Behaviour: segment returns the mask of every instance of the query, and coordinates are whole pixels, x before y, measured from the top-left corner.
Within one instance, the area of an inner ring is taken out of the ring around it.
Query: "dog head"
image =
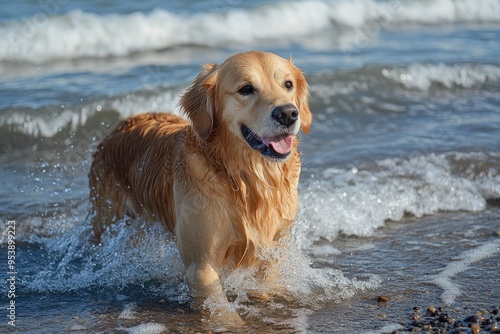
[[[283,161],[287,159],[292,150],[295,137],[301,129],[308,135],[312,118],[308,103],[308,86],[304,75],[292,62],[271,53],[257,52],[235,54],[220,65],[206,65],[181,99],[181,105],[191,121],[195,131],[201,140],[208,140],[213,135],[217,135],[219,127],[224,127],[233,135],[251,149],[258,151],[265,157],[275,161]]]

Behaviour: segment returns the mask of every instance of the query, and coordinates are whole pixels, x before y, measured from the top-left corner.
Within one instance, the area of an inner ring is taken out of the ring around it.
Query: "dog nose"
[[[274,108],[272,112],[272,118],[280,123],[280,124],[288,127],[292,125],[297,121],[299,113],[297,108],[293,105],[289,104],[281,106],[279,106]]]

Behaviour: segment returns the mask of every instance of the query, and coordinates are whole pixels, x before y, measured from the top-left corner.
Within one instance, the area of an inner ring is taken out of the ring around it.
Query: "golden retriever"
[[[308,135],[312,119],[308,103],[308,86],[303,74],[292,62],[271,53],[259,52],[248,52],[234,55],[220,65],[207,64],[181,98],[180,105],[190,121],[168,113],[153,113],[141,114],[122,121],[97,148],[89,174],[94,237],[99,240],[107,225],[126,216],[161,222],[175,235],[178,249],[186,270],[185,277],[193,296],[201,301],[212,295],[218,301],[226,301],[219,279],[221,268],[231,270],[241,266],[264,266],[259,257],[259,249],[272,246],[289,231],[298,209],[298,182],[301,167],[297,136],[301,130]]]

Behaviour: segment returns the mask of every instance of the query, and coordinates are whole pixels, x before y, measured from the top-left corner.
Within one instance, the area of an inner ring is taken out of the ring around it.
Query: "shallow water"
[[[369,238],[340,236],[335,242],[335,250],[330,242],[319,242],[314,252],[308,252],[314,269],[307,269],[307,275],[315,275],[317,279],[328,277],[327,272],[333,270],[329,277],[337,281],[337,285],[330,282],[328,287],[338,294],[337,298],[317,296],[300,304],[278,302],[270,303],[243,303],[236,305],[248,325],[233,331],[300,332],[320,333],[325,332],[351,333],[356,332],[390,332],[385,330],[408,326],[414,306],[426,309],[429,305],[445,307],[447,312],[459,319],[484,309],[490,310],[500,301],[500,292],[498,288],[500,257],[499,252],[500,208],[493,204],[479,214],[461,213],[443,213],[423,218],[407,217],[399,222],[392,222]],[[83,289],[77,288],[75,292],[61,291],[31,292],[18,298],[19,312],[17,331],[39,333],[40,328],[50,328],[52,332],[72,331],[95,332],[153,332],[157,329],[179,332],[214,329],[222,330],[189,308],[187,293],[178,277],[166,277],[119,288],[107,286],[99,279]],[[24,270],[34,272],[41,267],[48,269],[51,264],[49,255],[42,245],[19,246],[18,255]],[[51,280],[45,275],[40,284],[55,283],[54,289],[61,289],[65,275],[61,274]],[[441,286],[435,282],[448,278],[449,282]],[[126,261],[142,262],[147,260],[137,257]],[[239,277],[233,277],[230,284],[241,283]],[[378,302],[378,296],[385,296],[389,301]],[[295,282],[298,288],[303,287],[301,282]],[[78,276],[70,279],[77,284]],[[110,280],[108,275],[102,281]],[[306,293],[303,297],[312,297]]]
[[[99,247],[89,243],[87,176],[94,147],[122,119],[137,112],[166,111],[179,114],[178,99],[204,63],[220,62],[233,53],[253,49],[267,50],[292,59],[306,74],[310,87],[310,103],[314,118],[310,136],[300,136],[303,166],[300,184],[300,211],[285,251],[269,254],[282,258],[281,280],[299,302],[252,303],[246,299],[246,289],[265,289],[252,280],[251,272],[239,271],[225,276],[224,287],[234,300],[229,306],[239,312],[248,325],[231,331],[269,332],[386,333],[410,326],[413,307],[441,306],[457,320],[500,303],[499,267],[500,261],[500,92],[500,0],[462,1],[432,0],[424,6],[418,1],[310,1],[304,2],[180,1],[108,2],[72,1],[2,4],[0,19],[0,181],[0,264],[8,269],[9,225],[15,225],[16,261],[15,299],[8,297],[10,274],[2,274],[2,303],[16,302],[16,327],[8,325],[8,309],[2,317],[1,330],[19,332],[117,332],[144,333],[225,330],[189,308],[189,292],[183,281],[183,268],[172,238],[160,225],[126,220],[115,226]]]

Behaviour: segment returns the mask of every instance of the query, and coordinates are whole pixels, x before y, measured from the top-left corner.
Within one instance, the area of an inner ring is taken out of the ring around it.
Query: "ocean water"
[[[301,333],[388,333],[410,327],[413,308],[442,307],[457,319],[500,304],[500,0],[419,0],[397,1],[355,0],[267,1],[213,0],[124,2],[120,1],[44,0],[0,3],[0,278],[0,332],[39,333],[144,333],[214,331]],[[224,276],[224,289],[234,296],[231,305],[243,317],[247,326],[237,329],[221,328],[190,308],[189,291],[183,280],[183,268],[172,237],[158,224],[126,220],[114,226],[99,247],[89,243],[87,176],[95,147],[120,119],[143,111],[162,111],[179,114],[178,99],[204,63],[219,63],[234,53],[249,50],[271,51],[285,57],[293,56],[294,63],[305,71],[310,87],[310,103],[314,117],[310,136],[302,136],[303,170],[300,183],[300,210],[290,239],[281,253],[269,255],[282,258],[281,279],[299,302],[252,303],[246,299],[244,289],[259,289],[250,272],[242,270]]]

